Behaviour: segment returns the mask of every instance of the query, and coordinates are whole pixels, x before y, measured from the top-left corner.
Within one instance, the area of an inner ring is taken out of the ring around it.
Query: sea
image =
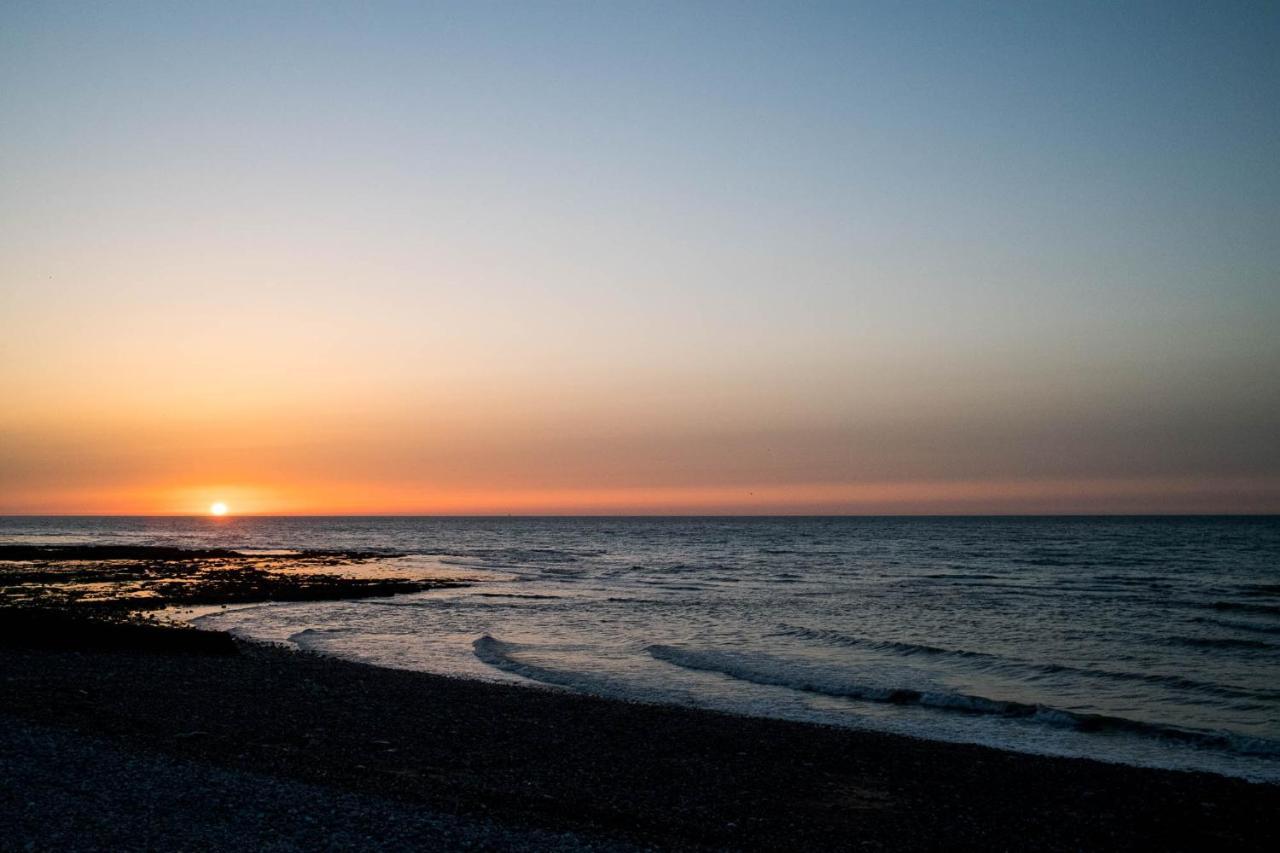
[[[1259,781],[1280,782],[1280,517],[905,517],[593,518],[288,517],[158,518],[14,517],[0,519],[0,543],[156,544],[269,552],[317,549],[372,551],[385,556],[347,572],[463,580],[470,585],[381,599],[235,606],[190,615],[195,624],[345,659],[456,676],[998,747],[1018,751],[1223,774]]]

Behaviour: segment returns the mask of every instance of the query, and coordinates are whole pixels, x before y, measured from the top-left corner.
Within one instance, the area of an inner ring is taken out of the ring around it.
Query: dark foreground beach
[[[377,668],[237,641],[223,634],[138,624],[93,607],[91,619],[49,590],[32,597],[32,573],[0,618],[0,849],[630,849],[1101,849],[1275,849],[1280,788],[1220,777],[1047,757],[674,707],[632,704],[555,691],[490,684]],[[273,595],[274,583],[255,575],[255,594]],[[340,596],[341,585],[304,592]],[[296,583],[275,591],[299,596]],[[226,595],[246,596],[240,581]]]
[[[1043,757],[670,707],[636,705],[556,692],[453,680],[420,673],[385,670],[276,649],[215,642],[201,651],[182,638],[171,648],[93,650],[26,648],[11,639],[0,653],[0,774],[0,845],[10,849],[138,849],[248,846],[280,849],[425,847],[556,848],[652,846],[667,848],[1097,848],[1274,849],[1280,789],[1224,778]]]

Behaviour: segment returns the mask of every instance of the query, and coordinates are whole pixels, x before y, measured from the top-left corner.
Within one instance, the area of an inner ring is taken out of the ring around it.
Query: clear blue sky
[[[1280,3],[23,3],[0,5],[0,356],[3,511],[164,508],[210,487],[238,488],[259,508],[325,508],[303,494],[385,494],[364,509],[589,509],[609,489],[619,509],[899,510],[1280,509]],[[951,503],[922,500],[934,483]]]

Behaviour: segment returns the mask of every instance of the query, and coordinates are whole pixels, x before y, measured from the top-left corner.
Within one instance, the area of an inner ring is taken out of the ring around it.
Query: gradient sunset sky
[[[235,3],[6,3],[0,4],[0,513],[192,513],[220,500],[245,513],[872,513],[1280,511],[1280,3]]]

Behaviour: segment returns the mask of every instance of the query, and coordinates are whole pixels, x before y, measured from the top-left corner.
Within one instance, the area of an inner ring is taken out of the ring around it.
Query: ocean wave
[[[608,603],[655,605],[669,606],[675,603],[671,600],[656,599],[626,596],[611,596],[604,599]]]
[[[1262,596],[1267,597],[1280,596],[1280,584],[1249,584],[1243,585],[1239,588],[1240,594],[1248,596]]]
[[[1140,574],[1141,575],[1099,575],[1083,578],[1075,583],[1086,590],[1091,589],[1105,591],[1115,586],[1139,588],[1151,590],[1158,590],[1169,589],[1179,579],[1161,576]]]
[[[1227,611],[1234,611],[1273,616],[1280,616],[1280,605],[1276,605],[1227,601],[1216,601],[1201,606],[1216,610]]]
[[[952,659],[1020,677],[1066,674],[1089,678],[1156,685],[1174,689],[1195,691],[1224,697],[1258,699],[1280,699],[1280,692],[1261,692],[1213,682],[1200,681],[1182,676],[1074,666],[982,652],[944,648],[930,645],[864,638],[833,631],[783,625],[780,631],[782,635],[839,646],[892,653],[907,657],[922,655],[944,659]],[[1252,645],[1243,645],[1246,641],[1241,641],[1240,647],[1256,648]],[[1262,644],[1270,649],[1272,644]]]
[[[1130,590],[1117,590],[1109,586],[1071,586],[1061,583],[1049,588],[1040,585],[1040,580],[1034,578],[1027,581],[1000,578],[993,581],[956,581],[953,585],[969,587],[966,592],[975,596],[983,596],[987,600],[1001,604],[1020,598],[1047,600],[1058,603],[1075,599],[1104,601],[1109,605],[1118,602],[1152,603],[1154,597],[1148,592],[1138,592]],[[901,585],[920,587],[935,580],[924,576],[911,576],[890,581]],[[1204,606],[1199,603],[1188,603],[1183,606]]]
[[[852,636],[831,630],[782,625],[779,630],[782,635],[809,640],[814,640],[833,645],[864,648],[879,651],[890,651],[908,656],[921,654],[928,655],[946,655],[964,658],[995,658],[996,656],[986,653],[947,649],[924,644],[909,643]]]
[[[351,629],[343,628],[308,628],[290,635],[286,638],[287,642],[291,643],[303,651],[318,651],[324,637],[347,633],[351,633]]]
[[[484,570],[493,570],[513,572],[527,567],[521,564],[488,560],[477,557],[447,556],[438,560],[443,565],[456,566]]]
[[[1113,583],[1095,584],[1095,580],[1087,579],[1074,583],[1065,580],[1057,582],[1053,587],[1041,586],[1041,579],[1034,578],[1025,582],[1017,580],[975,581],[962,580],[951,582],[958,586],[967,586],[971,595],[984,597],[992,603],[1002,603],[1020,598],[1041,599],[1061,603],[1065,602],[1098,601],[1110,606],[1121,602],[1147,606],[1201,610],[1234,611],[1280,618],[1280,604],[1224,600],[1208,601],[1185,598],[1169,598],[1170,590],[1179,591],[1170,580],[1157,580],[1140,582],[1117,589]],[[897,578],[896,583],[906,586],[919,586],[936,578],[922,575]],[[1220,590],[1215,594],[1232,594],[1226,590]],[[1257,593],[1240,593],[1257,597]]]
[[[1194,617],[1193,622],[1234,630],[1274,635],[1280,633],[1280,625],[1273,624],[1267,625],[1213,617]]]
[[[929,579],[939,579],[956,581],[977,580],[991,580],[1002,579],[1002,575],[978,573],[954,573],[940,572],[921,575],[918,577]]]
[[[770,656],[701,651],[665,645],[651,645],[645,649],[654,658],[685,669],[718,673],[742,681],[842,698],[890,704],[919,706],[931,710],[1018,719],[1090,733],[1117,732],[1184,742],[1196,746],[1241,754],[1280,757],[1280,742],[1233,733],[1198,730],[1113,716],[1076,712],[1048,706],[945,691],[866,684],[832,672],[796,664]]]
[[[399,601],[389,600],[385,601],[371,600],[361,602],[361,606],[372,607],[409,608],[440,607],[440,600],[406,601]]]
[[[540,666],[516,659],[515,655],[523,647],[518,644],[506,642],[485,634],[472,642],[474,656],[482,662],[499,670],[547,685],[594,693],[602,692],[601,687],[596,681],[578,673],[568,672]]]
[[[1169,638],[1175,642],[1189,646],[1207,648],[1226,648],[1260,650],[1280,651],[1280,645],[1262,640],[1252,639],[1221,637],[1206,637],[1177,636]]]
[[[608,554],[606,549],[540,548],[525,548],[486,548],[462,549],[443,552],[443,556],[454,558],[507,561],[521,564],[538,563],[578,563],[584,558],[595,558]]]

